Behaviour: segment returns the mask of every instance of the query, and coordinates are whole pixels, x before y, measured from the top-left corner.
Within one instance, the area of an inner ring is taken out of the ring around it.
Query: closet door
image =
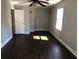
[[[24,10],[15,10],[15,33],[18,34],[24,34],[25,33],[25,29],[24,18]]]

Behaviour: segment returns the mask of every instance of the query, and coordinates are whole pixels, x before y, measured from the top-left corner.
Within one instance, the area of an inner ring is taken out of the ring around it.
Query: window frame
[[[59,31],[62,31],[63,24],[64,14],[64,8],[62,6],[61,8],[57,8],[57,9],[56,13],[57,11],[56,16],[56,24],[55,29]],[[61,10],[62,8],[62,16],[61,14],[60,19],[59,19],[58,20],[59,14],[58,15],[59,11],[60,10]],[[59,20],[61,21],[61,24],[59,28],[56,26],[60,25],[58,23]]]

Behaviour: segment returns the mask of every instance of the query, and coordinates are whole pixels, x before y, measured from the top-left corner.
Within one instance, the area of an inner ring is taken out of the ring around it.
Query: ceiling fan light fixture
[[[42,1],[38,0],[30,0],[28,1],[27,1],[19,3],[20,4],[31,2],[32,2],[29,6],[29,7],[33,6],[37,6],[37,4],[42,5],[40,6],[47,7],[43,4],[50,4],[46,1]]]
[[[36,6],[37,4],[38,3],[34,3],[33,6]]]

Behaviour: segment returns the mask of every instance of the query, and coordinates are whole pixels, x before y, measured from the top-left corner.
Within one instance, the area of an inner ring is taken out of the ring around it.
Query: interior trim
[[[61,42],[71,53],[77,57],[77,52],[72,49],[72,48],[63,41],[62,40],[62,39],[58,37],[55,33],[52,32],[54,31],[49,30],[49,32],[57,38],[57,40]]]
[[[35,29],[35,31],[49,31],[49,29]]]
[[[1,48],[7,44],[12,38],[14,36],[11,35],[2,45],[1,43]]]

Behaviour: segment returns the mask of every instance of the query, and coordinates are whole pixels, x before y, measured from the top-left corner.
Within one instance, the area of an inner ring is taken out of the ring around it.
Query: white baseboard
[[[34,32],[36,30],[30,30],[30,32]]]
[[[49,31],[49,29],[35,29],[35,31]]]
[[[17,34],[30,34],[30,32],[25,32],[23,33],[14,33]]]
[[[48,31],[57,38],[57,40],[61,42],[69,51],[77,57],[77,52],[75,51],[68,45],[63,41],[61,41],[63,40],[56,35],[56,34],[51,31]]]
[[[1,46],[1,48],[7,44],[12,38],[12,34]]]
[[[26,32],[23,34],[30,34],[30,32]]]

